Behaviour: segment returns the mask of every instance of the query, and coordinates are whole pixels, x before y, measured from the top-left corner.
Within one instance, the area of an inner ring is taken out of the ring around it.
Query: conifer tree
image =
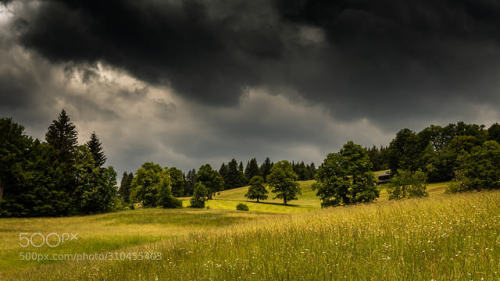
[[[130,201],[130,194],[131,184],[133,177],[133,173],[130,173],[124,172],[122,178],[119,190],[119,193],[125,203],[129,203]]]
[[[50,125],[46,134],[46,139],[47,143],[51,145],[55,150],[58,157],[61,162],[71,163],[74,159],[74,156],[77,145],[77,132],[75,127],[73,123],[71,123],[70,118],[67,114],[65,110],[63,109],[56,120],[53,120],[52,124]]]
[[[193,169],[189,171],[185,177],[185,191],[184,189],[185,196],[189,196],[193,195],[194,188],[196,181],[196,171],[197,170]]]
[[[273,165],[273,164],[270,160],[268,156],[263,163],[260,168],[260,173],[262,177],[263,177],[265,182],[267,182],[267,176],[268,176]]]
[[[102,167],[106,161],[106,157],[103,151],[102,145],[100,141],[97,137],[94,131],[91,136],[91,139],[87,142],[86,146],[87,145],[92,155],[95,162],[96,167]]]
[[[261,175],[260,174],[260,172],[256,158],[252,158],[248,163],[245,169],[245,174],[246,178],[250,180],[255,176]]]

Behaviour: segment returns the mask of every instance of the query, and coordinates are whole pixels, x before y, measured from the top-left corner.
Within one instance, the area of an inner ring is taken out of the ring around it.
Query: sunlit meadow
[[[173,210],[151,209],[134,210],[86,217],[27,219],[0,219],[2,250],[0,269],[4,280],[284,280],[500,280],[500,192],[489,192],[448,195],[441,192],[427,198],[398,201],[381,200],[372,204],[309,211],[291,214],[246,212],[227,210],[195,210],[187,209]],[[123,253],[154,252],[160,254],[161,259],[82,261],[58,261],[52,262],[20,261],[18,255],[23,250],[44,253],[118,252]],[[55,249],[20,249],[18,231],[34,232],[40,229],[50,232],[79,232],[79,240],[69,242]]]

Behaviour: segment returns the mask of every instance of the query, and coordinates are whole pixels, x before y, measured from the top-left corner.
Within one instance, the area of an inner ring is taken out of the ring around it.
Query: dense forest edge
[[[68,114],[63,110],[49,126],[44,141],[26,135],[24,127],[9,118],[0,118],[0,217],[65,216],[98,213],[134,208],[139,205],[145,207],[180,208],[183,204],[177,197],[190,197],[190,207],[201,208],[218,192],[248,185],[247,199],[259,201],[270,197],[269,190],[286,205],[300,194],[299,181],[315,179],[313,187],[323,207],[338,206],[360,203],[370,203],[380,196],[374,171],[390,169],[389,199],[398,199],[427,196],[426,187],[427,183],[451,181],[446,191],[454,193],[475,190],[500,189],[500,126],[497,122],[489,127],[461,122],[443,127],[432,125],[418,132],[407,129],[401,129],[387,146],[365,148],[351,141],[347,143],[336,153],[329,153],[319,167],[312,163],[281,161],[273,163],[269,157],[259,165],[255,157],[244,163],[235,159],[221,165],[217,171],[208,164],[185,172],[175,167],[162,167],[156,163],[146,162],[136,172],[124,172],[119,187],[115,168],[105,165],[107,159],[98,136],[94,132],[84,145],[78,145],[78,133]],[[249,209],[243,204],[237,209],[245,211]]]

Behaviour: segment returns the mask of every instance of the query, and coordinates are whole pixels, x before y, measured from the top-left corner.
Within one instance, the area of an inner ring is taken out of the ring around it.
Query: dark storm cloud
[[[126,70],[137,77],[151,83],[168,83],[182,94],[210,103],[232,103],[236,100],[241,89],[259,82],[258,72],[253,61],[264,61],[280,58],[283,47],[272,26],[259,19],[259,14],[245,15],[248,9],[255,10],[254,5],[243,1],[223,7],[219,4],[213,7],[199,1],[111,1],[43,1],[38,9],[19,20],[25,23],[22,31],[21,42],[26,46],[36,50],[46,57],[55,62],[95,63],[101,61]]]
[[[0,112],[27,126],[29,133],[42,138],[48,125],[62,107],[68,111],[79,130],[83,142],[94,129],[103,141],[110,163],[120,170],[133,170],[146,160],[188,169],[209,162],[217,166],[233,157],[245,160],[250,157],[318,161],[350,139],[364,145],[386,144],[399,128],[420,129],[432,123],[443,124],[460,120],[490,124],[500,117],[500,49],[499,45],[500,5],[495,1],[447,1],[351,0],[337,1],[275,0],[187,1],[167,0],[109,0],[105,1],[85,0],[0,0]]]
[[[445,1],[351,0],[338,1],[304,0],[250,1],[133,1],[119,0],[97,1],[48,1],[41,1],[40,7],[17,18],[22,24],[20,40],[22,44],[37,51],[54,62],[90,63],[103,62],[125,70],[142,80],[155,84],[168,84],[182,95],[203,103],[215,105],[234,105],[246,88],[260,86],[286,86],[296,89],[299,94],[313,102],[323,103],[337,119],[369,118],[383,124],[397,116],[405,115],[397,120],[401,122],[433,116],[443,117],[441,111],[444,103],[456,101],[484,104],[498,104],[498,96],[500,65],[499,31],[500,25],[500,4],[490,0]],[[325,35],[316,42],[305,43],[304,39],[312,31]],[[457,108],[455,112],[458,116],[463,109]]]

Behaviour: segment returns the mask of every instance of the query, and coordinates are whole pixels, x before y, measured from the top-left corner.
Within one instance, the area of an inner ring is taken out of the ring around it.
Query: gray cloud
[[[246,159],[250,157],[318,161],[326,154],[351,139],[366,145],[387,143],[397,129],[405,127],[420,129],[432,123],[445,123],[459,120],[490,124],[500,119],[500,51],[498,29],[500,25],[500,6],[492,1],[414,1],[410,3],[393,0],[376,1],[360,0],[334,1],[307,0],[259,1],[128,1],[124,0],[92,1],[28,1],[4,1],[0,5],[0,92],[2,115],[7,115],[26,125],[39,138],[60,109],[67,108],[79,128],[82,143],[94,129],[102,138],[111,163],[121,169],[133,170],[144,161],[151,160],[187,169],[208,161],[218,167],[220,161],[235,157]]]

